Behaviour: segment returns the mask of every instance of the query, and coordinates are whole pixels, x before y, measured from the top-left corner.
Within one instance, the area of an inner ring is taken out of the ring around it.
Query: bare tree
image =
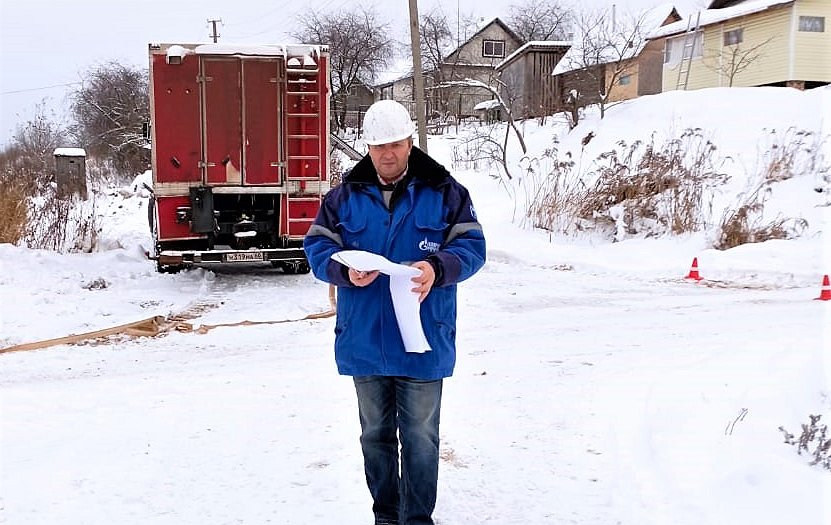
[[[454,43],[454,35],[450,28],[449,22],[446,16],[439,7],[435,7],[428,12],[420,16],[420,27],[421,43],[423,66],[427,71],[439,70],[444,63],[447,55]]]
[[[498,148],[500,158],[499,159],[504,170],[510,180],[512,177],[508,168],[507,153],[507,145],[511,129],[513,130],[519,142],[523,154],[527,153],[527,147],[522,134],[516,126],[510,107],[504,100],[500,94],[499,89],[493,87],[487,83],[477,80],[468,78],[460,81],[450,81],[445,84],[449,86],[462,86],[480,89],[487,91],[492,95],[504,112],[508,124],[503,142]],[[494,78],[492,81],[498,84],[502,82]],[[491,137],[490,142],[498,145]]]
[[[738,74],[747,69],[755,62],[764,56],[764,49],[775,37],[769,37],[763,41],[749,47],[744,47],[742,42],[738,42],[734,44],[726,44],[721,51],[714,52],[701,63],[708,69],[715,72],[721,77],[725,77],[728,81],[728,86],[732,87],[735,79]]]
[[[127,175],[133,175],[143,172],[148,168],[150,157],[142,127],[149,121],[148,75],[146,70],[123,65],[116,62],[110,62],[92,68],[83,75],[81,87],[74,92],[72,110],[76,123],[70,131],[89,154],[111,162],[117,172]]]
[[[524,42],[535,41],[563,40],[567,38],[571,23],[569,10],[557,0],[522,0],[521,2],[510,6],[507,23]]]
[[[578,16],[575,21],[577,40],[564,58],[566,67],[574,76],[583,78],[583,88],[578,90],[579,97],[583,104],[598,103],[602,119],[609,104],[610,93],[623,77],[634,71],[635,59],[645,45],[644,16],[617,20],[603,12],[585,13]]]
[[[330,80],[333,92],[332,102],[338,128],[345,129],[346,119],[346,100],[350,88],[360,82],[371,85],[382,68],[386,67],[394,51],[394,42],[390,35],[389,23],[382,21],[373,9],[360,7],[333,13],[322,13],[310,9],[297,17],[298,26],[291,36],[302,42],[328,45],[330,52]]]
[[[431,10],[420,16],[420,29],[422,60],[423,67],[431,85],[429,91],[430,110],[444,115],[448,110],[448,102],[445,91],[441,86],[447,80],[453,76],[445,62],[447,55],[452,49],[454,38],[447,17],[440,8],[435,7]]]
[[[58,124],[54,114],[46,110],[45,100],[35,106],[35,113],[32,119],[17,127],[12,139],[11,146],[4,149],[0,158],[2,162],[4,171],[14,174],[18,178],[35,187],[41,186],[52,179],[54,169],[54,150],[59,147],[66,146],[66,131]]]

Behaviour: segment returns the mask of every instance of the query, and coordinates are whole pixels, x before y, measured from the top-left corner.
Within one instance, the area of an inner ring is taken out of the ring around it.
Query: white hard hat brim
[[[391,143],[400,141],[409,138],[413,136],[415,130],[414,129],[406,133],[403,133],[389,137],[385,137],[382,139],[365,139],[364,142],[368,145],[378,145]]]

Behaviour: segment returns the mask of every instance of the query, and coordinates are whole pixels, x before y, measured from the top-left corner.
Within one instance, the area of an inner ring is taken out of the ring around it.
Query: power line
[[[10,91],[0,92],[0,95],[5,95],[22,93],[43,90],[56,88],[61,87],[65,87],[83,84],[79,81],[67,83],[62,84],[58,84],[47,86],[31,88]]]

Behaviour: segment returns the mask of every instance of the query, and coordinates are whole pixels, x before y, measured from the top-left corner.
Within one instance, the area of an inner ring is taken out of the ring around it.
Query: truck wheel
[[[156,265],[157,271],[158,273],[171,274],[177,273],[184,269],[184,267],[179,265],[162,265],[157,260]]]
[[[308,263],[306,262],[300,262],[296,264],[296,272],[294,273],[301,274],[306,274],[310,273],[310,267]]]
[[[273,266],[278,267],[282,269],[284,273],[289,274],[307,274],[310,272],[310,268],[307,262],[303,261],[273,261],[272,264]]]

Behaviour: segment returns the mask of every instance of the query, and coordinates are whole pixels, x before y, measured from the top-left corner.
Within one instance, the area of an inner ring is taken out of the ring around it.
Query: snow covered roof
[[[463,48],[484,30],[493,24],[499,25],[504,31],[518,42],[524,41],[506,24],[498,17],[493,18],[488,20],[484,20],[477,26],[477,30],[473,34],[447,55],[448,57],[458,52]]]
[[[499,70],[511,62],[516,58],[528,50],[538,50],[549,49],[554,50],[565,47],[570,47],[573,43],[570,41],[530,41],[525,44],[509,55],[501,62],[495,66],[495,70]]]
[[[502,106],[499,100],[493,99],[485,101],[481,102],[475,105],[473,109],[476,110],[485,110],[496,109]]]
[[[54,149],[53,156],[79,157],[85,157],[86,153],[84,149],[80,148],[61,147]]]
[[[793,3],[796,0],[747,0],[738,4],[729,7],[714,9],[708,9],[700,11],[700,17],[699,26],[705,26],[742,16],[764,11],[781,5]],[[685,19],[680,21],[658,28],[650,33],[647,38],[654,39],[673,35],[687,31],[689,20]],[[693,21],[695,21],[698,14],[691,15]],[[717,5],[714,1],[712,5]]]
[[[287,44],[261,45],[239,44],[217,44],[204,44],[196,46],[192,51],[197,54],[216,55],[270,56],[298,56],[317,55],[328,50],[328,46],[324,46],[311,44]]]
[[[613,29],[608,26],[608,16],[603,15],[599,23],[585,31],[583,35],[577,36],[571,47],[555,67],[552,76],[596,65],[610,63],[622,59],[634,58],[640,54],[647,42],[646,35],[650,35],[674,13],[678,15],[673,5],[667,3],[640,12],[637,16],[630,20],[617,22],[619,28]],[[586,49],[586,44],[590,45],[601,40],[612,40],[602,49]],[[637,31],[643,38],[630,38]],[[637,44],[629,48],[630,43]]]
[[[401,59],[400,59],[390,66],[389,69],[379,72],[372,87],[378,87],[398,81],[405,78],[412,77],[413,71],[412,57],[406,57]]]

